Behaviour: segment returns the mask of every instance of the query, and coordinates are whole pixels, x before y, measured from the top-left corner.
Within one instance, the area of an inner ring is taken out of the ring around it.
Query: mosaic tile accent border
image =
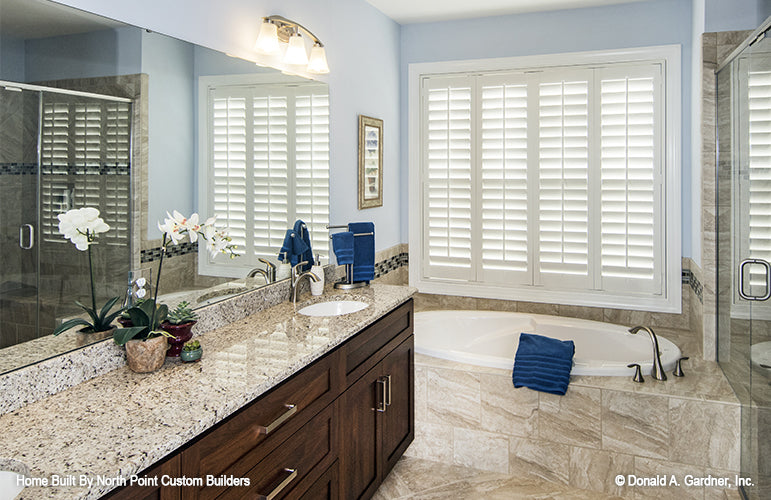
[[[175,245],[170,245],[167,249],[166,257],[168,258],[198,252],[198,244],[196,243],[185,242]],[[142,250],[140,259],[141,263],[151,262],[160,259],[162,251],[161,246],[156,248]]]
[[[390,258],[384,260],[375,264],[375,278],[378,278],[392,271],[408,265],[409,255],[405,251]]]
[[[76,175],[80,174],[117,175],[130,175],[130,165],[119,165],[103,164],[101,165],[43,165],[40,172],[44,175]],[[37,163],[5,163],[0,165],[0,175],[37,175]]]
[[[682,284],[686,284],[689,285],[696,295],[698,297],[699,301],[703,303],[703,286],[695,275],[691,271],[690,269],[682,269]]]

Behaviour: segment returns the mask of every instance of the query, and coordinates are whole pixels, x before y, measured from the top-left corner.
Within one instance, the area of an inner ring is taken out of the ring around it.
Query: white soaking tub
[[[490,311],[467,311],[441,310],[415,313],[415,349],[417,353],[463,363],[512,370],[520,332],[533,333],[562,340],[573,340],[575,344],[574,362],[571,375],[615,376],[633,375],[634,371],[626,366],[631,363],[640,363],[644,375],[651,374],[653,346],[649,335],[644,331],[634,334],[628,333],[628,327],[593,321],[544,315]],[[661,361],[665,371],[672,372],[681,350],[672,342],[657,335],[659,344]]]

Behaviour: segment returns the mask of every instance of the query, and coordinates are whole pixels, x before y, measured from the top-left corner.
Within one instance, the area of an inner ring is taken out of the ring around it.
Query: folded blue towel
[[[305,261],[307,264],[303,266],[302,271],[309,271],[314,263],[314,257],[311,245],[310,234],[304,222],[298,219],[294,225],[294,229],[295,233],[301,235],[302,240],[306,246],[306,249],[301,254],[297,262]]]
[[[516,388],[524,386],[534,390],[560,395],[564,395],[567,391],[575,348],[573,341],[564,341],[534,334],[521,333],[515,358],[512,376],[513,383]]]
[[[290,264],[293,266],[300,262],[304,253],[310,248],[308,246],[303,240],[294,230],[288,229],[285,234],[285,237],[281,248],[279,252],[279,260],[285,255],[289,260]]]
[[[374,223],[370,222],[348,223],[348,230],[354,234],[371,233],[371,235],[354,237],[354,255],[352,280],[355,282],[366,281],[374,280],[375,243],[374,236]]]
[[[354,264],[354,237],[352,232],[339,232],[331,235],[333,250],[335,254],[338,265]]]

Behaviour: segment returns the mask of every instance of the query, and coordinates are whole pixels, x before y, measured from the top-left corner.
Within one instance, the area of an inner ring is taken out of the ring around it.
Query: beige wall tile
[[[462,428],[454,428],[453,433],[454,444],[453,451],[453,463],[457,465],[463,465],[489,471],[504,473],[508,472],[509,461],[508,450],[508,439],[498,434]]]
[[[569,476],[570,447],[562,444],[516,437],[511,437],[509,444],[509,473],[513,475],[536,478],[563,484],[568,484]]]
[[[480,374],[481,388],[481,429],[486,431],[525,437],[536,437],[537,433],[539,397],[537,392],[524,388],[515,389],[510,376],[502,376],[486,374]]]
[[[741,410],[740,406],[683,399],[672,397],[669,402],[671,442],[670,460],[688,464],[738,471],[740,464],[740,426]]]
[[[628,498],[632,496],[632,488],[617,485],[614,478],[620,474],[625,476],[634,472],[634,457],[630,455],[578,447],[571,447],[570,452],[569,475],[569,484],[573,487],[595,491],[599,491]]]
[[[570,387],[565,395],[561,396],[544,393],[539,393],[538,429],[540,439],[562,443],[598,449],[602,448],[601,403],[601,393],[600,389],[581,387]]]
[[[473,373],[435,368],[430,368],[426,370],[427,384],[427,413],[429,422],[468,428],[479,428],[481,420],[481,392],[479,375]]]
[[[602,443],[603,449],[653,458],[668,459],[669,453],[668,397],[602,390]]]

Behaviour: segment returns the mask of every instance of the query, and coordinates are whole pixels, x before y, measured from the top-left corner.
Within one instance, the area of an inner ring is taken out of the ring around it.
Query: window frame
[[[488,298],[675,313],[681,313],[681,216],[682,212],[681,199],[681,98],[681,45],[665,45],[651,47],[504,58],[418,63],[410,64],[408,77],[409,203],[410,285],[416,287],[422,292]],[[421,82],[425,76],[454,74],[460,76],[471,73],[539,70],[556,67],[579,69],[586,66],[659,61],[662,65],[664,117],[663,150],[662,155],[664,178],[663,200],[665,217],[663,223],[663,294],[621,296],[615,292],[587,290],[569,291],[541,286],[519,286],[423,277],[424,259],[422,224],[423,218],[422,137],[422,121]]]

